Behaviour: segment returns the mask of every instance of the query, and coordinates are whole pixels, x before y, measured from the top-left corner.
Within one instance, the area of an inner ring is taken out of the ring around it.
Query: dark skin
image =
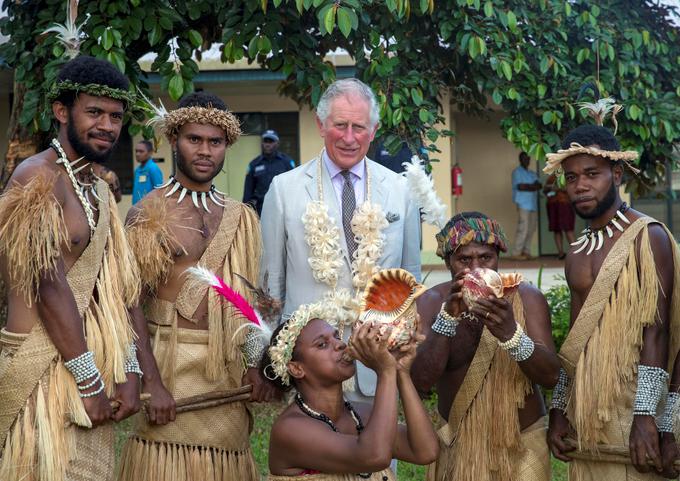
[[[38,175],[56,179],[52,193],[63,210],[64,221],[70,237],[70,244],[62,246],[62,252],[55,269],[41,277],[38,291],[39,300],[28,307],[22,295],[14,291],[8,292],[8,318],[6,327],[10,332],[29,333],[39,318],[43,323],[49,336],[63,359],[67,361],[80,355],[88,350],[83,330],[83,321],[79,314],[74,296],[67,282],[66,274],[89,245],[90,230],[83,209],[63,166],[56,164],[57,155],[53,149],[47,149],[19,164],[7,185],[25,185]],[[111,150],[116,144],[109,139],[118,139],[123,122],[124,108],[122,102],[104,97],[96,97],[81,93],[70,108],[57,101],[52,106],[54,116],[59,124],[58,138],[68,158],[73,161],[81,156],[68,141],[67,132],[70,111],[79,140],[99,152]],[[139,378],[131,373],[126,383],[117,385],[113,399],[120,402],[120,408],[113,414],[109,399],[104,392],[82,400],[84,407],[94,427],[112,420],[119,421],[139,411]],[[92,174],[101,175],[104,167],[94,162],[77,175],[83,179]],[[74,165],[74,170],[85,163],[86,159]],[[82,392],[87,393],[98,389],[98,385]],[[93,210],[94,218],[98,219],[98,210]],[[3,277],[7,279],[7,273],[3,266]],[[92,379],[88,379],[80,385],[89,384]],[[95,199],[89,200],[96,205]],[[6,260],[0,264],[6,266]]]
[[[521,183],[517,185],[517,189],[521,191],[538,191],[541,187],[541,183],[538,181],[530,184],[525,183]],[[520,157],[520,164],[523,168],[528,169],[530,163],[530,159],[528,155],[524,155]]]
[[[333,432],[328,425],[304,414],[294,402],[281,414],[272,427],[269,456],[269,466],[271,474],[296,476],[308,469],[327,473],[377,472],[388,467],[393,457],[417,464],[428,464],[438,457],[439,444],[429,419],[408,374],[421,335],[416,334],[408,345],[394,353],[389,352],[386,345],[387,335],[378,341],[376,329],[368,322],[353,332],[350,354],[377,372],[378,380],[374,405],[354,405],[365,426],[362,434],[358,435],[355,422],[343,402],[342,382],[355,374],[355,363],[343,359],[347,346],[340,338],[338,331],[323,320],[314,319],[303,328],[296,342],[294,358],[288,365],[289,372],[307,405],[316,411],[328,415],[339,431]],[[397,425],[397,388],[403,405],[406,425]]]
[[[152,150],[148,149],[145,143],[140,142],[135,145],[135,157],[138,162],[143,165],[150,159],[152,154]]]
[[[604,227],[622,203],[618,191],[624,172],[620,165],[613,165],[605,158],[584,154],[568,157],[562,164],[565,172],[567,193],[578,214],[589,219],[592,228]],[[588,255],[583,251],[577,254],[570,251],[567,255],[565,269],[566,277],[571,293],[571,324],[576,319],[586,299],[604,261],[611,248],[622,233],[615,229],[613,238],[604,243],[603,248]],[[662,473],[663,465],[657,428],[653,416],[634,416],[629,439],[630,456],[635,469],[644,473],[654,470]],[[653,325],[646,327],[643,332],[643,344],[640,354],[640,364],[667,369],[670,298],[660,295],[658,299],[658,314]],[[648,228],[649,236],[662,292],[672,292],[673,280],[672,246],[664,229],[659,224],[651,224]],[[573,432],[565,415],[560,410],[551,410],[548,441],[555,458],[570,462],[568,454],[570,450],[565,444],[563,438]],[[613,204],[596,217],[592,215],[605,198],[613,184],[616,189]],[[632,222],[644,215],[629,208],[625,215]],[[646,463],[648,459],[653,462],[653,467]]]
[[[279,144],[279,142],[271,139],[263,139],[262,144],[262,152],[265,157],[271,157],[276,154]]]
[[[477,349],[484,325],[501,342],[509,340],[515,332],[516,326],[511,303],[504,299],[480,299],[478,305],[472,311],[480,321],[460,321],[455,337],[451,338],[432,332],[431,327],[444,301],[448,313],[456,317],[468,310],[462,299],[461,289],[463,276],[472,269],[482,267],[498,270],[498,252],[494,246],[473,242],[458,248],[445,262],[451,273],[452,280],[429,289],[417,301],[426,340],[419,348],[411,373],[415,386],[421,394],[426,395],[436,385],[439,398],[438,411],[447,420],[452,403],[463,382],[466,373]],[[535,343],[535,350],[531,357],[519,365],[525,375],[535,384],[552,387],[556,384],[559,370],[559,363],[552,340],[548,307],[543,295],[531,285],[521,284],[519,291],[524,306],[526,322],[525,331]],[[534,386],[534,391],[526,396],[524,408],[519,410],[520,425],[523,430],[545,414],[545,407],[539,390]]]
[[[165,281],[159,285],[155,296],[172,302],[176,299],[186,279],[185,270],[196,265],[218,231],[223,215],[223,207],[209,203],[210,213],[188,201],[177,204],[180,191],[167,198],[163,197],[167,190],[154,190],[147,195],[149,199],[163,199],[176,222],[168,227],[179,244],[175,248],[173,264]],[[207,192],[223,165],[226,148],[226,137],[223,130],[213,125],[188,123],[181,127],[177,136],[171,143],[173,150],[179,149],[184,165],[176,171],[176,178],[183,186],[194,191]],[[148,294],[141,298],[139,305],[130,311],[138,338],[138,357],[143,374],[142,381],[142,390],[151,394],[147,412],[150,423],[163,425],[176,419],[176,402],[163,384],[151,347],[147,323],[141,306],[148,300]],[[255,402],[270,401],[275,395],[275,388],[266,383],[257,369],[251,368],[246,371],[242,383],[254,385],[250,400]],[[192,316],[193,320],[178,316],[178,328],[208,330],[208,298],[207,293]],[[143,201],[131,209],[126,223],[131,223],[148,204]]]

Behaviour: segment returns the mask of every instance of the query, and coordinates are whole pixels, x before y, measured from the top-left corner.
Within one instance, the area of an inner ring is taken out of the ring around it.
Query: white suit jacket
[[[309,162],[274,178],[264,201],[261,219],[264,250],[261,274],[268,273],[268,284],[272,297],[284,300],[284,315],[292,313],[299,305],[317,301],[331,288],[315,280],[308,262],[309,248],[305,240],[302,218],[309,202],[318,200],[317,179],[319,157]],[[378,264],[382,269],[400,267],[410,271],[419,281],[421,276],[420,259],[420,227],[419,210],[411,200],[404,177],[366,158],[366,164],[371,180],[371,201],[381,205],[389,224],[383,231],[385,242],[383,252]],[[342,222],[341,211],[328,171],[323,168],[323,194],[331,219],[335,221],[340,231],[340,242],[343,253],[343,264],[336,288],[345,288],[353,292],[351,268]],[[361,394],[374,397],[376,378],[374,372],[359,364],[356,382]]]

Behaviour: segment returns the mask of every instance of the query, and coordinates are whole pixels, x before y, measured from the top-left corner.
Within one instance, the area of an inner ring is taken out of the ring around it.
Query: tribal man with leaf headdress
[[[166,184],[158,187],[132,208],[127,221],[128,238],[136,254],[144,291],[139,307],[132,312],[139,339],[141,365],[144,372],[142,390],[152,395],[146,410],[149,419],[139,419],[134,433],[125,446],[121,463],[120,479],[128,481],[177,480],[181,479],[226,481],[259,479],[250,449],[249,433],[252,422],[244,400],[188,412],[176,413],[176,400],[196,396],[208,396],[220,391],[225,395],[252,384],[251,401],[269,400],[275,390],[265,384],[257,368],[266,344],[247,329],[239,329],[247,320],[228,303],[223,303],[215,292],[185,273],[188,268],[199,265],[223,279],[234,289],[250,298],[248,283],[256,283],[261,253],[261,239],[257,215],[249,206],[228,198],[211,183],[223,167],[226,149],[235,143],[240,134],[239,122],[219,97],[201,91],[181,99],[178,109],[169,112],[159,109],[155,123],[162,128],[172,147],[177,172]]]
[[[411,371],[416,386],[421,393],[428,393],[433,385],[437,386],[440,420],[440,457],[428,472],[428,481],[548,481],[550,477],[550,458],[545,439],[545,405],[538,385],[553,387],[557,381],[559,364],[552,338],[548,306],[541,292],[530,284],[522,282],[519,274],[508,274],[501,297],[486,294],[473,302],[463,297],[464,283],[481,268],[493,276],[498,269],[499,253],[508,250],[500,224],[480,212],[463,212],[451,218],[437,235],[438,253],[451,273],[452,280],[431,288],[417,300],[426,340],[420,347]]]
[[[560,352],[562,367],[558,384],[553,393],[548,440],[555,457],[570,462],[570,475],[579,480],[613,480],[622,481],[663,479],[659,433],[672,438],[677,405],[672,396],[667,397],[669,370],[678,351],[678,329],[680,321],[680,252],[672,235],[664,225],[652,218],[630,208],[620,199],[619,190],[626,169],[638,172],[631,164],[638,156],[637,151],[623,151],[614,135],[601,124],[608,112],[617,113],[620,109],[611,98],[584,106],[599,125],[581,125],[567,134],[559,151],[548,156],[545,172],[561,175],[566,181],[566,190],[577,214],[588,221],[589,225],[567,255],[565,271],[571,294],[571,328]],[[612,461],[612,450],[618,451],[618,461]]]
[[[139,368],[134,351],[134,336],[125,307],[135,304],[139,292],[138,275],[113,198],[103,177],[105,163],[119,138],[126,111],[133,100],[128,80],[110,63],[81,55],[62,66],[49,98],[59,132],[49,148],[22,162],[15,170],[0,201],[0,267],[9,286],[7,326],[0,333],[0,479],[34,481],[111,480],[114,469],[114,433],[111,421],[119,421],[139,409]],[[116,401],[117,411],[113,412],[110,401]]]

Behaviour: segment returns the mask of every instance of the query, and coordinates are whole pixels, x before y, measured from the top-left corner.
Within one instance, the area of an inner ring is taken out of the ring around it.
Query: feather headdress
[[[273,333],[273,329],[267,324],[253,307],[248,302],[245,298],[228,285],[219,277],[201,265],[189,268],[186,272],[198,280],[203,282],[213,288],[218,294],[229,302],[250,322],[241,326],[234,332],[233,337],[243,328],[251,327],[257,331],[259,335],[265,339],[269,343]]]
[[[418,206],[423,211],[423,220],[439,229],[443,228],[448,220],[447,209],[437,194],[434,185],[432,178],[426,173],[424,161],[417,156],[413,155],[410,162],[403,162],[405,170],[402,175],[406,178],[412,198]]]
[[[59,41],[65,48],[64,55],[71,59],[77,57],[80,52],[80,46],[84,37],[83,27],[87,21],[87,19],[79,25],[76,24],[78,13],[78,0],[69,0],[67,4],[66,19],[65,24],[54,24],[45,30],[42,34],[56,33]]]

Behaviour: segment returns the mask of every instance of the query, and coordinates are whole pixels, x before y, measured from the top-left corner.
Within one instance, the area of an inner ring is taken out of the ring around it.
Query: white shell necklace
[[[601,249],[604,244],[605,233],[608,238],[612,238],[614,234],[614,229],[623,232],[625,227],[620,223],[631,224],[625,215],[629,207],[624,201],[610,221],[604,226],[594,230],[589,226],[581,232],[583,235],[570,245],[578,248],[572,253],[576,254],[588,248],[586,255],[589,255],[593,252]]]
[[[220,207],[225,207],[226,198],[226,194],[216,189],[213,183],[208,191],[195,191],[188,189],[181,184],[174,176],[170,176],[169,180],[165,184],[155,187],[157,189],[164,189],[170,187],[168,191],[164,196],[168,197],[172,196],[175,192],[180,191],[180,194],[177,201],[177,205],[181,203],[188,194],[196,208],[202,207],[207,213],[211,213],[208,207],[207,201],[209,198],[211,202]],[[200,207],[199,204],[199,197],[200,199]]]
[[[96,195],[96,188],[94,183],[84,183],[79,181],[74,175],[89,165],[87,162],[75,170],[71,167],[83,159],[83,156],[72,162],[68,160],[67,156],[60,143],[55,137],[51,142],[51,145],[58,154],[57,164],[63,165],[72,184],[75,192],[85,212],[91,236],[93,236],[96,228],[96,223],[94,219],[93,209],[96,210],[96,207],[89,201],[88,192],[99,202],[102,200]]]

